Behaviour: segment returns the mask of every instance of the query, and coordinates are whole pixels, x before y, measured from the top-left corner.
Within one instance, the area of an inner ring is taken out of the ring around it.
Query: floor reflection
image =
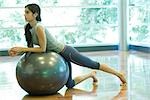
[[[93,97],[93,98],[89,100],[95,100],[98,98],[95,98],[96,94],[97,90],[96,92],[97,86],[95,85],[93,85],[93,87],[92,91],[87,91],[79,89],[74,89],[76,88],[70,89],[68,89],[66,90],[64,95],[62,95],[59,93],[54,95],[46,96],[33,96],[25,95],[22,100],[67,100],[65,99],[70,100],[74,100],[75,97],[76,99],[76,100],[81,100],[81,99],[81,97],[87,97],[85,96],[89,97]],[[80,98],[80,99],[78,99],[76,98]]]
[[[0,57],[0,100],[12,100],[10,99],[17,100],[85,100],[83,99],[90,100],[150,100],[150,54],[146,53],[132,51],[128,52],[108,51],[104,51],[106,52],[83,53],[96,60],[101,62],[102,63],[106,63],[110,65],[116,69],[122,71],[126,75],[128,84],[126,85],[128,86],[126,90],[121,89],[120,84],[120,80],[116,77],[100,71],[97,72],[97,76],[99,81],[97,86],[92,85],[92,81],[93,80],[89,79],[82,83],[78,85],[73,89],[66,89],[66,87],[62,88],[58,93],[58,94],[46,96],[29,96],[18,84],[16,79],[15,70],[17,62],[19,59],[19,57],[12,58],[10,57]],[[90,72],[92,70],[85,68],[81,67],[73,64],[73,77]]]
[[[118,94],[118,95],[115,96],[111,99],[114,100],[128,100],[128,96],[127,95],[128,91],[124,89],[122,90],[120,90]]]
[[[58,94],[56,94],[48,96],[35,96],[25,95],[22,100],[63,100],[63,95],[62,96],[59,92]],[[62,99],[60,99],[61,97]],[[65,100],[65,99],[64,98],[64,100]]]
[[[71,89],[67,89],[64,95],[64,96],[59,93],[54,95],[46,96],[35,96],[25,95],[22,100],[85,100],[83,99],[90,100],[99,100],[102,98],[98,96],[97,90],[97,86],[95,85],[93,85],[93,89],[91,91],[87,91],[79,89],[74,89],[76,88]],[[112,96],[113,97],[109,100],[127,100],[127,90],[122,89],[121,88],[119,92],[118,90],[118,94],[114,95],[114,97]],[[108,97],[105,97],[105,100],[108,100]]]
[[[130,93],[129,98],[133,100],[148,100],[150,97],[150,89],[149,91],[150,87],[150,61],[149,56],[150,58],[149,54],[146,56],[142,55],[138,55],[136,54],[134,55],[130,55],[129,60],[128,58],[128,62],[129,66],[128,64],[129,70],[128,68],[129,74],[129,78],[128,80],[130,84],[128,85],[130,86],[129,89]]]

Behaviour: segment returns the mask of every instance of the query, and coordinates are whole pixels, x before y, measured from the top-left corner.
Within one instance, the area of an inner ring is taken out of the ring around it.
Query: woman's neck
[[[32,21],[28,23],[32,26],[30,27],[34,27],[37,23],[37,21],[35,20]]]

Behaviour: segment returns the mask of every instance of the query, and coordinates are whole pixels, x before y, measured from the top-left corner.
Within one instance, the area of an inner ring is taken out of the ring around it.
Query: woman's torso
[[[38,39],[36,31],[37,26],[42,25],[40,26],[44,27],[45,32],[46,36],[47,43],[46,46],[46,52],[53,51],[58,52],[56,53],[60,53],[64,48],[64,44],[60,42],[57,41],[52,35],[53,34],[50,34],[48,30],[39,22],[38,22],[35,27],[34,27],[30,30],[32,37],[33,44],[38,45],[39,45]]]

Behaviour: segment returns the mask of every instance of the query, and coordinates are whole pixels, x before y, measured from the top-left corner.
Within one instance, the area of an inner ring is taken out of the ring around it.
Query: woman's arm
[[[39,43],[39,47],[32,47],[34,48],[30,47],[31,48],[23,47],[15,47],[11,48],[11,50],[18,53],[25,52],[45,52],[46,50],[46,46],[47,40],[46,42],[46,37],[44,29],[41,25],[39,25],[36,27],[36,31]]]

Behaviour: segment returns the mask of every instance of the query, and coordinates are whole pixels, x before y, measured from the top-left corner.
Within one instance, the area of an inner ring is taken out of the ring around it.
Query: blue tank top
[[[59,53],[64,49],[64,44],[62,43],[57,41],[56,38],[51,35],[53,34],[50,34],[48,30],[39,22],[35,25],[36,26],[31,29],[30,28],[31,35],[32,33],[32,38],[33,44],[38,45],[39,45],[38,39],[36,31],[37,26],[39,26],[40,24],[40,26],[44,27],[47,41],[46,48],[46,52],[53,51]]]

